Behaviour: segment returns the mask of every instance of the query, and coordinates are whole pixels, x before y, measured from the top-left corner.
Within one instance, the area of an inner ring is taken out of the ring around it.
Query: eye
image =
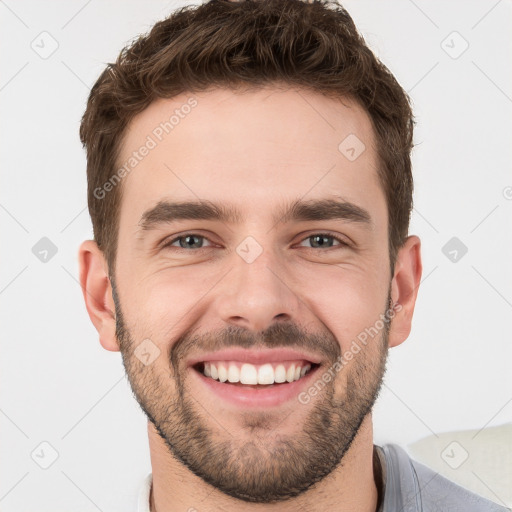
[[[174,247],[180,249],[199,249],[203,248],[203,241],[208,239],[201,235],[193,233],[188,233],[183,235],[176,237],[163,245],[162,248],[170,247]],[[174,245],[178,242],[179,246]]]
[[[162,245],[163,248],[190,249],[197,250],[209,247],[204,245],[205,240],[212,244],[207,237],[194,233],[186,233],[170,240]],[[343,247],[349,245],[345,241],[338,237],[329,233],[316,233],[309,236],[302,241],[300,245],[309,240],[312,249],[322,248],[327,249],[334,247]],[[338,242],[338,245],[333,245],[334,241]]]
[[[309,240],[311,244],[311,248],[330,248],[333,246],[332,241],[335,241],[339,242],[338,247],[347,246],[349,245],[340,238],[334,235],[327,233],[318,233],[311,235],[304,239],[302,243]]]

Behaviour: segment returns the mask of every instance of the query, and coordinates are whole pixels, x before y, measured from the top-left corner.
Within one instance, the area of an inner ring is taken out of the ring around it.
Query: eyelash
[[[212,247],[202,247],[195,249],[187,249],[180,247],[173,247],[172,244],[188,236],[195,236],[207,240],[211,242],[206,236],[198,234],[199,233],[189,232],[174,238],[167,242],[162,245],[162,248],[166,248],[182,250],[187,251],[199,251],[203,249],[208,249]],[[323,236],[331,238],[339,242],[339,246],[329,247],[323,251],[331,249],[343,247],[347,247],[350,245],[342,239],[335,235],[331,233],[327,232],[320,232],[309,235],[300,241],[302,242],[312,237],[317,236]],[[311,249],[321,249],[323,248],[305,247]]]

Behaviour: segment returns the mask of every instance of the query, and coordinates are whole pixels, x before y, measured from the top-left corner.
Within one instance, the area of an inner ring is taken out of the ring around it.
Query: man
[[[408,338],[422,270],[419,238],[408,234],[413,188],[410,157],[413,123],[408,97],[385,66],[369,51],[347,12],[336,4],[295,0],[213,1],[179,10],[121,52],[117,62],[108,66],[92,89],[79,133],[87,151],[88,199],[95,237],[80,246],[80,278],[88,312],[105,349],[120,352],[136,399],[147,416],[152,470],[140,495],[139,511],[390,511],[451,510],[494,511],[506,510],[461,488],[414,461],[397,445],[373,445],[371,410],[382,383],[388,350]]]

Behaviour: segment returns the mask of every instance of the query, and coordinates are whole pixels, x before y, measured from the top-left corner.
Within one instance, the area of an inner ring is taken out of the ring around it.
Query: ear
[[[407,339],[410,333],[413,313],[422,273],[421,251],[421,241],[417,236],[413,235],[408,237],[398,253],[393,277],[391,287],[391,295],[393,303],[396,304],[394,317],[392,318],[389,335],[389,347],[397,346]]]
[[[120,351],[115,332],[116,328],[115,315],[115,304],[113,300],[112,289],[108,273],[108,267],[102,251],[99,248],[95,241],[91,240],[86,240],[80,245],[78,257],[79,259],[79,265],[80,281],[87,311],[92,322],[98,332],[101,345],[107,350],[112,351]]]

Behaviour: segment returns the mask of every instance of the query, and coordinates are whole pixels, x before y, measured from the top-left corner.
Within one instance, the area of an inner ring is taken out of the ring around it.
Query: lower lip
[[[298,397],[298,396],[305,388],[309,386],[312,379],[320,368],[320,366],[318,366],[303,377],[298,380],[291,383],[284,383],[265,388],[255,388],[248,386],[238,386],[220,382],[211,378],[192,368],[192,373],[196,375],[200,382],[222,399],[239,407],[252,408],[265,408],[278,406]]]

